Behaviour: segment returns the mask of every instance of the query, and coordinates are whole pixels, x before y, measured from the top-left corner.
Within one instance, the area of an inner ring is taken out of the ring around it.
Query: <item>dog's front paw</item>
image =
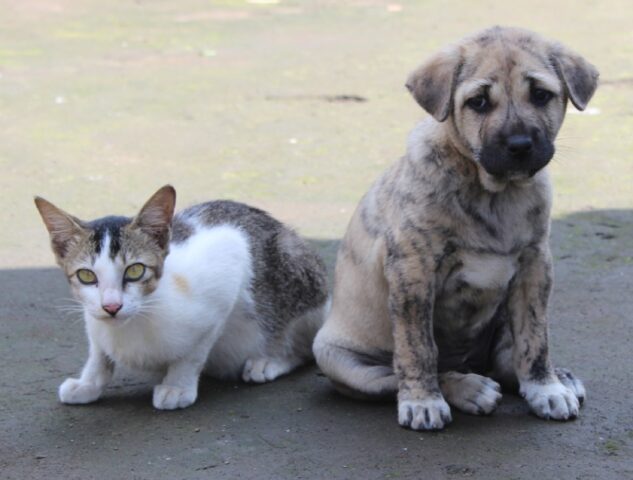
[[[492,413],[496,408],[502,397],[500,385],[491,379],[474,373],[465,374],[454,372],[448,372],[440,376],[440,384],[441,390],[445,398],[451,405],[464,412],[475,415],[487,415]]]
[[[579,401],[574,392],[569,388],[558,381],[545,384],[540,384],[533,382],[525,382],[521,384],[520,393],[527,401],[533,413],[542,418],[558,420],[564,421],[576,418],[579,412]]]
[[[157,409],[166,410],[170,410],[188,407],[194,403],[197,397],[197,387],[185,388],[162,384],[154,386],[153,397],[153,406]]]
[[[68,378],[60,385],[58,394],[61,402],[67,404],[86,404],[96,401],[100,396],[103,389],[95,384],[88,382],[82,382],[81,380],[73,378]]]
[[[440,395],[422,400],[399,400],[398,405],[398,417],[400,425],[415,430],[438,430],[442,429],[452,421],[450,407]]]

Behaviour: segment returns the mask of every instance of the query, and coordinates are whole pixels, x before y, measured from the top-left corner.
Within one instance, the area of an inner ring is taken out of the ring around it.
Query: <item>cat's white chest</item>
[[[151,318],[138,318],[132,319],[124,325],[109,325],[100,320],[88,320],[88,330],[91,337],[111,359],[130,368],[141,369],[159,369],[164,367],[174,359],[185,353],[187,344],[192,342],[192,336],[186,332],[176,330],[167,320],[161,317],[155,316]]]
[[[252,272],[250,253],[248,243],[243,233],[231,227],[216,227],[195,234],[188,242],[174,246],[165,261],[163,274],[156,290],[145,300],[149,306],[147,310],[119,325],[87,317],[88,334],[110,358],[131,368],[150,369],[163,368],[178,359],[186,356],[194,346],[205,339],[218,338],[232,319],[234,312],[246,312],[251,301],[249,288]]]

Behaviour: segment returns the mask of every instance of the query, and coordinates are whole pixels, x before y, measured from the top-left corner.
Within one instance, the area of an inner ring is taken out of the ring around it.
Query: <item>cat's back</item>
[[[251,238],[262,240],[266,239],[285,228],[282,223],[278,221],[262,210],[242,203],[229,200],[216,200],[195,205],[187,208],[176,214],[173,224],[172,241],[176,243],[186,240],[199,229],[207,229],[223,225],[237,227]]]
[[[252,276],[251,291],[261,318],[274,324],[279,321],[285,321],[313,308],[320,307],[327,299],[326,267],[313,248],[293,231],[264,211],[245,204],[228,200],[216,200],[192,206],[178,213],[174,218],[172,229],[172,242],[175,246],[203,232],[220,228],[230,228],[242,234],[248,243],[251,258]]]

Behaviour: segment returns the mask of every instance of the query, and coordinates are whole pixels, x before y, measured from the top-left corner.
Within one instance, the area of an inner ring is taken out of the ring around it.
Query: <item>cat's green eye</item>
[[[79,269],[76,273],[78,279],[82,284],[87,285],[93,285],[97,283],[97,279],[96,275],[93,271],[86,269]]]
[[[137,263],[127,267],[124,276],[124,280],[129,281],[137,281],[141,279],[145,272],[145,266],[141,263]]]

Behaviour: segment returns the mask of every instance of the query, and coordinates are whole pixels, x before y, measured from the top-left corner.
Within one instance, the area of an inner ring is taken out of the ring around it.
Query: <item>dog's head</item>
[[[511,28],[494,27],[467,39],[433,57],[411,74],[406,85],[418,103],[439,122],[448,121],[460,145],[488,174],[497,179],[528,178],[546,166],[554,154],[554,140],[563,120],[568,98],[580,111],[585,108],[597,87],[598,71],[580,56],[557,43],[545,40],[532,32]]]

